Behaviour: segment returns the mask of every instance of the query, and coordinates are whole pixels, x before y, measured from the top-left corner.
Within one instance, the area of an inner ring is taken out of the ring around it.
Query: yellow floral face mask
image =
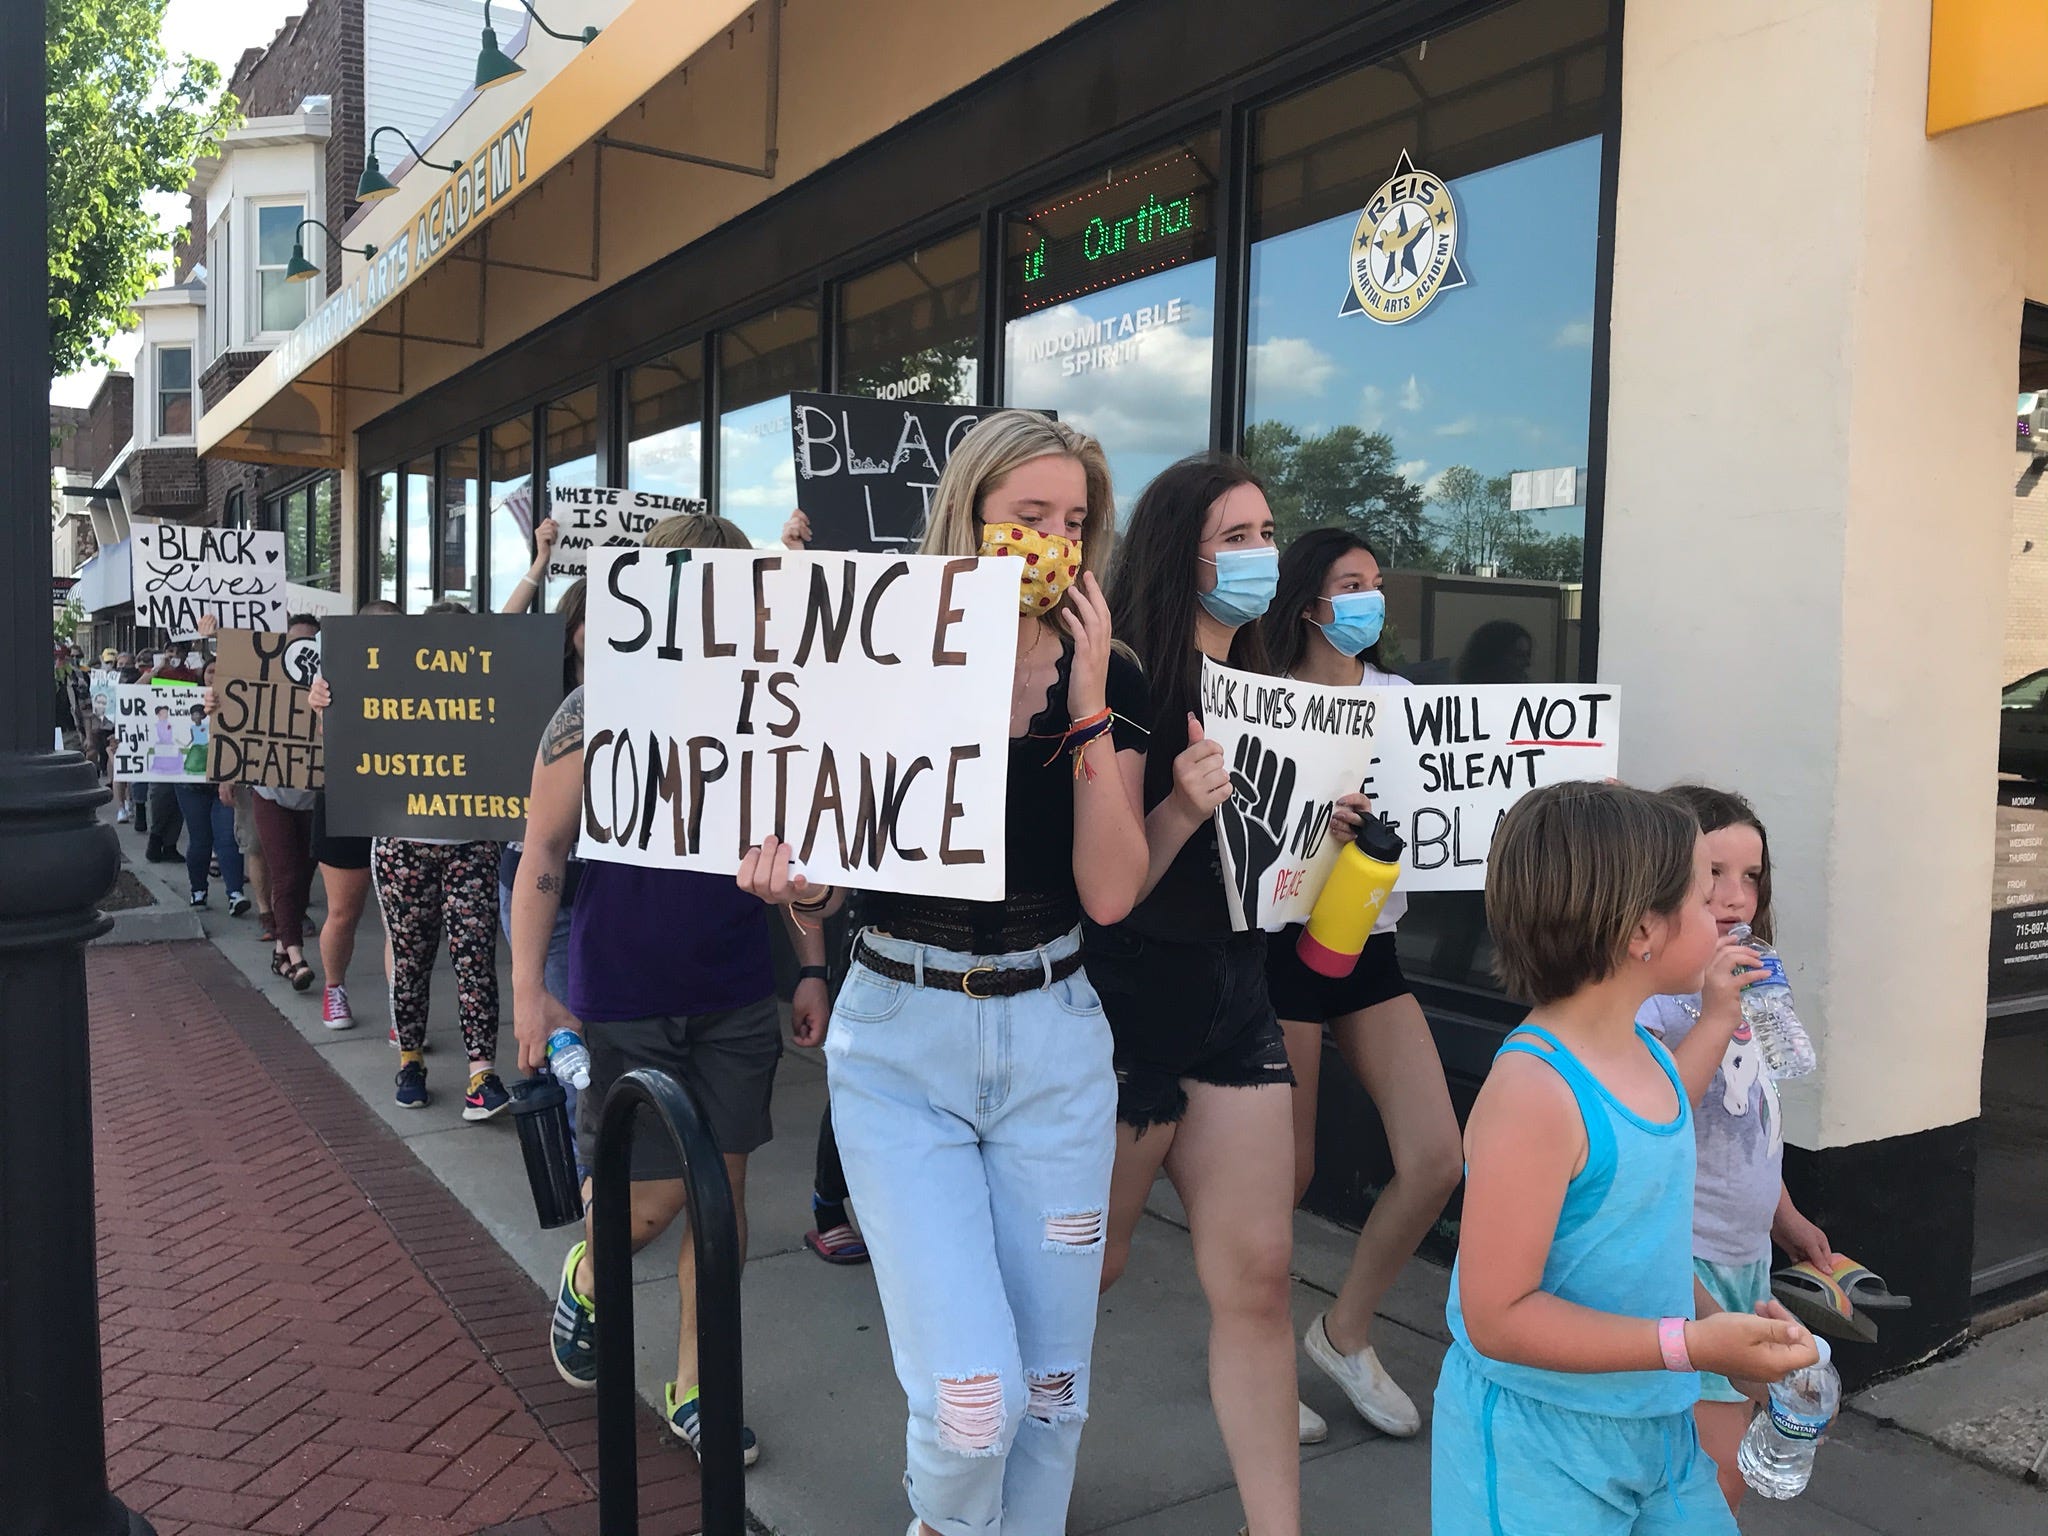
[[[979,554],[990,557],[1000,556],[1019,557],[1021,565],[1019,608],[1023,615],[1034,615],[1049,612],[1078,577],[1082,558],[1082,541],[1041,532],[1027,525],[1012,523],[984,523]]]

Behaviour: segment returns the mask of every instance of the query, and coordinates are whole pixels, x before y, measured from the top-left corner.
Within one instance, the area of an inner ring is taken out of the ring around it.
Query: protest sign
[[[1010,702],[1019,594],[1014,562],[968,558],[687,549],[598,552],[591,563],[586,637],[584,858],[733,875],[745,851],[772,833],[793,843],[808,878],[827,884],[975,900],[1002,898]]]
[[[798,501],[811,523],[813,549],[887,552],[914,549],[923,537],[931,498],[945,464],[961,438],[996,408],[878,400],[857,396],[795,393],[790,398]]]
[[[222,629],[281,631],[287,627],[284,534],[274,531],[193,526],[160,522],[134,524],[131,539],[132,583],[136,624],[161,628],[177,640],[197,635],[200,618],[212,616]]]
[[[114,740],[112,750],[112,777],[129,783],[154,781],[204,784],[207,780],[208,723],[197,686],[188,684],[115,684]]]
[[[324,620],[329,617],[355,612],[353,600],[345,594],[324,589],[286,582],[285,592],[288,611],[292,615],[308,614]]]
[[[334,695],[325,720],[327,823],[334,835],[505,840],[523,838],[534,754],[559,700],[564,635],[560,615],[455,615],[347,616],[328,621],[322,630],[320,667]]]
[[[93,713],[103,719],[112,720],[115,713],[115,691],[118,685],[118,671],[111,666],[92,669],[90,676],[89,691]]]
[[[1442,686],[1373,690],[1380,698],[1373,772],[1365,787],[1377,811],[1391,818],[1407,844],[1400,884],[1405,891],[1483,890],[1487,854],[1497,827],[1513,803],[1529,790],[1556,782],[1603,779],[1617,774],[1620,713],[1617,691],[1610,686],[1560,683]]]
[[[572,580],[584,574],[592,547],[638,547],[657,522],[674,515],[706,513],[707,503],[702,500],[618,488],[556,484],[549,487],[550,515],[561,531],[550,555],[547,578]]]
[[[1389,691],[1330,687],[1235,671],[1203,659],[1202,722],[1205,735],[1223,746],[1234,793],[1215,813],[1228,903],[1234,928],[1273,931],[1308,918],[1340,848],[1327,834],[1336,798],[1359,791],[1372,766],[1375,723]]]
[[[218,710],[212,722],[211,779],[272,787],[317,790],[324,787],[322,746],[317,717],[308,702],[308,690],[320,667],[318,638],[288,639],[282,634],[228,630],[217,636],[215,683]]]

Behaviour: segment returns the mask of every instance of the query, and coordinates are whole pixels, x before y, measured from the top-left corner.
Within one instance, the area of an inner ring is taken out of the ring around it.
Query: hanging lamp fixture
[[[491,0],[485,0],[483,31],[474,80],[475,90],[482,91],[524,73],[524,69],[501,50],[491,23]],[[579,35],[560,32],[551,28],[539,14],[530,0],[517,0],[540,29],[549,36],[564,41],[578,41],[586,45],[597,38],[599,29],[594,26],[585,26]]]
[[[461,168],[456,164],[441,164],[428,160],[424,154],[402,130],[394,126],[384,125],[374,130],[370,136],[364,167],[357,189],[357,199],[363,202],[376,201],[394,194],[400,189],[382,173],[375,151],[377,139],[385,133],[396,134],[412,153],[417,163],[435,170],[453,173]]]
[[[322,269],[311,264],[306,258],[299,235],[308,225],[319,228],[331,241],[337,238],[321,220],[304,218],[294,230],[294,239],[285,273],[286,279],[291,282],[306,282],[322,275]],[[340,245],[337,239],[338,249],[344,252],[360,255],[366,259],[374,258],[378,248],[369,242],[359,248]]]

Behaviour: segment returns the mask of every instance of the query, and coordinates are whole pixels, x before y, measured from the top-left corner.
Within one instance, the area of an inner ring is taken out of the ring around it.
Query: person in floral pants
[[[499,1019],[499,995],[496,965],[498,926],[498,844],[486,841],[442,842],[383,838],[372,841],[371,862],[377,896],[392,946],[392,1004],[401,1063],[396,1080],[396,1103],[402,1107],[423,1107],[429,1102],[423,1060],[434,954],[445,928],[456,978],[458,1010],[469,1071],[464,1120],[488,1120],[508,1106],[509,1097],[494,1069]]]

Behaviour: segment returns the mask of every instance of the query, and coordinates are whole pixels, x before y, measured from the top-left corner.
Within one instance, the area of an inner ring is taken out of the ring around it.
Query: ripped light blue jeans
[[[837,999],[825,1047],[833,1118],[850,1191],[871,1255],[897,1373],[908,1400],[906,1488],[917,1517],[944,1535],[1059,1536],[1064,1531],[1088,1389],[1115,1136],[1116,1090],[1109,1028],[1084,972],[1014,997],[985,999],[885,978],[856,963]],[[866,943],[888,961],[956,973],[983,966],[1047,968],[1078,949],[1077,933],[1018,955],[971,956],[868,933]]]

